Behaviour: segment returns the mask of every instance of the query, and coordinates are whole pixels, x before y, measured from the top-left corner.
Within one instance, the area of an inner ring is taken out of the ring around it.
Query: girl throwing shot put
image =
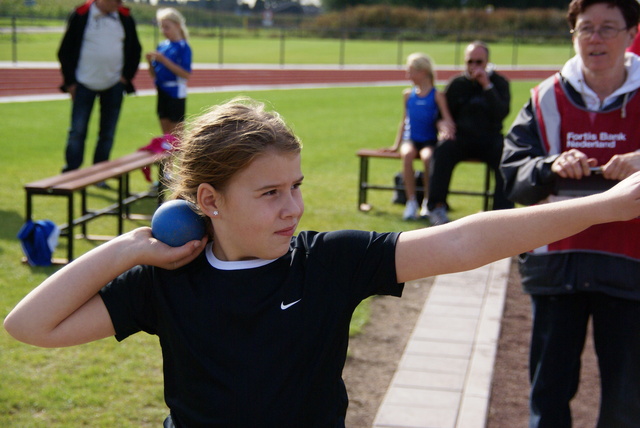
[[[194,427],[343,427],[348,400],[341,375],[347,351],[349,322],[354,309],[365,298],[374,294],[401,295],[405,281],[474,268],[573,234],[597,223],[628,220],[640,215],[640,173],[633,176],[604,193],[575,200],[517,209],[479,213],[444,225],[400,233],[381,233],[361,231],[295,232],[303,212],[300,142],[278,115],[249,100],[235,100],[206,112],[188,128],[182,140],[173,186],[174,196],[195,203],[208,224],[208,237],[172,248],[154,239],[149,228],[138,228],[94,249],[52,275],[25,297],[5,319],[6,330],[20,341],[43,347],[60,347],[80,344],[112,336],[119,340],[141,331],[159,336],[164,362],[165,401],[171,411],[164,426]]]

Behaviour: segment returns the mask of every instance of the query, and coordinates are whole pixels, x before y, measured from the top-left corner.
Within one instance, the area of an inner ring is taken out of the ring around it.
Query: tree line
[[[327,10],[342,10],[350,7],[372,5],[407,6],[422,9],[439,9],[444,8],[448,9],[463,8],[514,8],[518,9],[533,8],[547,8],[566,9],[568,1],[550,0],[321,0],[322,7]]]

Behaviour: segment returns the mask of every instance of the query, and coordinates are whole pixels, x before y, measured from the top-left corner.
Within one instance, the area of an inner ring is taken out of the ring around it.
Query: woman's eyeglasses
[[[569,31],[579,39],[583,40],[590,39],[593,35],[597,33],[601,38],[605,40],[615,38],[619,33],[619,32],[627,30],[629,28],[617,28],[610,26],[603,26],[597,29],[591,26],[585,26]]]

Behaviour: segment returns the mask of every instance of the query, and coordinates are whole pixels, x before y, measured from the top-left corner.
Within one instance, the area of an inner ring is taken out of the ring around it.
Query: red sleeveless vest
[[[559,76],[555,75],[543,82],[532,91],[535,113],[545,148],[550,155],[560,153],[574,148],[597,160],[599,165],[605,165],[613,155],[633,152],[640,149],[640,95],[636,92],[630,94],[622,106],[606,111],[591,111],[574,103],[570,98],[560,81]],[[584,251],[606,253],[640,260],[640,218],[625,222],[619,222],[597,225],[577,234],[535,250],[534,253],[576,251]]]

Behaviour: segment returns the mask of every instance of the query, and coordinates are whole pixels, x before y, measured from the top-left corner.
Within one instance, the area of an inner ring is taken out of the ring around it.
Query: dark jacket
[[[494,88],[485,91],[479,83],[470,79],[464,74],[453,79],[447,86],[445,91],[448,107],[456,125],[456,135],[463,140],[467,139],[483,141],[492,141],[496,138],[502,138],[502,125],[503,121],[509,113],[510,107],[510,89],[508,80],[497,72],[490,72],[489,78]]]
[[[58,56],[64,81],[60,88],[62,92],[67,92],[69,86],[77,83],[76,74],[81,48],[84,38],[84,33],[88,19],[90,6],[96,0],[89,0],[74,10],[68,19],[67,28],[58,52]],[[124,61],[122,75],[126,81],[125,88],[128,94],[135,91],[132,81],[138,69],[140,61],[142,48],[138,38],[135,21],[132,17],[128,8],[121,6],[118,10],[118,14],[123,26],[125,34],[124,49]]]

